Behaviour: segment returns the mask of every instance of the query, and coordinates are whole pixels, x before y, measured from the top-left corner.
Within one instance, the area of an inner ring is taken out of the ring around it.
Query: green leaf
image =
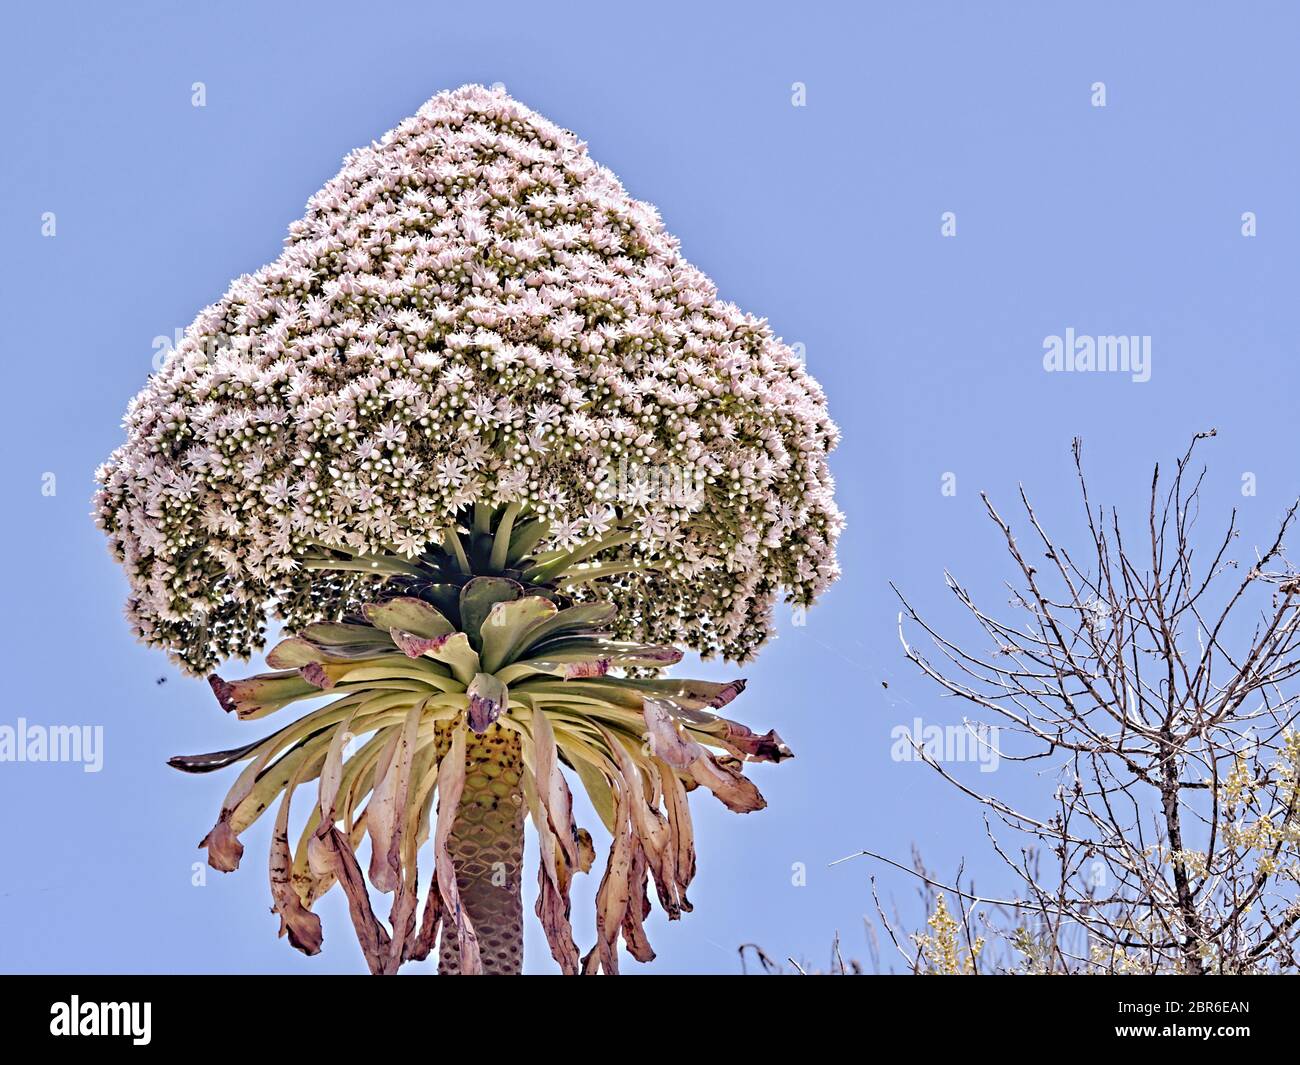
[[[208,677],[209,684],[221,705],[228,712],[234,712],[241,721],[263,717],[296,700],[320,696],[320,689],[294,670],[253,676],[249,678],[227,682],[214,673]]]
[[[468,685],[480,670],[480,659],[464,632],[459,632],[440,638],[437,644],[423,653],[449,666],[454,677],[463,684]]]
[[[644,704],[644,696],[636,690],[613,685],[614,678],[601,678],[560,680],[549,677],[535,676],[520,682],[510,682],[512,690],[517,694],[535,694],[559,698],[574,698],[580,701],[584,699],[603,702],[615,707],[640,713]]]
[[[432,603],[455,627],[459,627],[459,600],[461,589],[459,585],[448,582],[438,582],[434,583],[422,583],[411,589],[418,593],[419,597]]]
[[[657,668],[678,663],[682,657],[682,652],[673,647],[610,640],[597,637],[568,637],[544,641],[529,647],[527,653],[529,658],[565,663],[605,660],[618,666]]]
[[[515,520],[521,509],[521,504],[517,502],[511,502],[505,509],[497,526],[493,539],[489,563],[493,572],[500,572],[507,567],[512,532]]]
[[[746,688],[746,683],[744,679],[723,683],[683,678],[631,678],[605,677],[601,682],[609,685],[639,691],[673,703],[681,711],[698,711],[707,708],[718,709],[729,703]],[[689,720],[715,720],[714,715],[705,714],[699,715],[687,714]]]
[[[597,678],[605,676],[611,666],[611,660],[604,658],[585,658],[577,660],[560,661],[543,658],[520,659],[496,672],[505,683],[513,684],[520,680],[538,675],[558,677],[566,680]]]
[[[364,604],[362,612],[372,624],[383,630],[399,629],[424,638],[436,638],[456,631],[455,626],[435,607],[421,599],[413,597],[399,597],[381,602]]]
[[[273,668],[280,670],[299,669],[300,667],[324,660],[332,660],[334,657],[301,637],[295,636],[281,641],[267,654],[266,663]]]
[[[525,559],[532,550],[550,531],[550,522],[540,519],[533,519],[515,525],[511,534],[508,557],[509,564],[516,565]]]
[[[322,763],[331,737],[325,732],[301,742],[266,768],[259,776],[249,793],[233,811],[230,820],[231,829],[237,836],[255,822],[294,777],[299,774],[300,767],[304,761],[317,760]],[[310,781],[318,775],[320,766],[316,765],[314,773],[310,768],[300,776],[299,783]]]
[[[344,623],[327,623],[310,624],[298,634],[301,639],[338,659],[370,658],[387,653],[393,653],[395,646],[387,633],[371,625]]]
[[[607,777],[587,761],[576,757],[573,761],[573,766],[595,811],[607,830],[612,834],[615,830],[614,813],[615,804],[612,787]]]
[[[596,603],[580,604],[566,608],[548,619],[540,622],[525,633],[525,644],[509,661],[531,652],[534,647],[547,640],[580,635],[589,636],[606,634],[608,626],[617,615],[617,608],[611,603],[602,602]]]
[[[482,642],[482,667],[485,672],[494,673],[502,666],[509,663],[527,641],[529,633],[539,625],[556,616],[559,610],[552,601],[538,596],[527,596],[508,602],[499,602],[493,605],[480,631]]]
[[[523,587],[517,582],[506,578],[483,576],[469,581],[460,592],[460,615],[461,631],[466,634],[475,650],[482,648],[480,631],[491,609],[496,603],[517,600],[523,595]]]

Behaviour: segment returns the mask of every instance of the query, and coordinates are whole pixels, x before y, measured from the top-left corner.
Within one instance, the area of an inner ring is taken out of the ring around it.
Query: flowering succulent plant
[[[342,171],[312,198],[277,261],[235,281],[221,301],[203,310],[127,413],[128,440],[99,472],[98,518],[132,583],[127,613],[145,642],[165,647],[195,672],[260,647],[268,608],[293,627],[374,588],[365,578],[323,585],[301,559],[322,548],[415,555],[447,534],[463,505],[518,503],[547,524],[542,542],[556,549],[600,543],[626,632],[743,660],[768,637],[777,589],[806,606],[837,576],[833,545],[841,524],[825,459],[838,439],[820,388],[765,323],[719,300],[710,280],[684,260],[652,207],[628,197],[613,174],[591,161],[579,140],[499,92],[471,87],[437,96],[375,145],[349,154]],[[679,491],[642,491],[644,468],[678,470]]]
[[[340,697],[254,745],[172,762],[193,772],[247,762],[204,845],[215,868],[234,869],[243,850],[236,837],[280,795],[270,868],[275,908],[293,945],[314,954],[322,937],[311,903],[339,881],[372,972],[428,954],[441,924],[443,972],[514,972],[520,965],[522,818],[530,812],[542,845],[538,912],[563,971],[616,971],[619,933],[635,958],[652,957],[642,929],[649,875],[670,918],[682,912],[695,863],[685,792],[703,784],[735,811],[763,805],[740,763],[789,755],[783,742],[712,714],[744,687],[658,676],[682,655],[672,644],[744,661],[768,638],[776,596],[807,606],[839,574],[833,549],[842,524],[826,460],[838,437],[819,386],[766,324],[719,300],[711,282],[683,259],[651,206],[633,200],[577,139],[498,91],[472,86],[437,96],[378,143],[348,155],[342,171],[312,198],[276,262],[234,282],[221,302],[205,309],[127,412],[127,440],[100,470],[95,514],[131,584],[127,613],[140,637],[195,673],[262,648],[269,615],[293,632],[266,659],[275,672],[239,682],[209,677],[223,706],[248,719],[330,692]],[[576,773],[613,840],[597,903],[598,944],[581,960],[568,925],[568,884],[594,857],[590,837],[575,827],[562,765]],[[318,779],[318,802],[294,852],[288,846],[289,801],[298,785]],[[375,917],[356,852],[369,837],[369,883],[395,896],[388,929]],[[416,853],[431,834],[436,870],[417,926]]]

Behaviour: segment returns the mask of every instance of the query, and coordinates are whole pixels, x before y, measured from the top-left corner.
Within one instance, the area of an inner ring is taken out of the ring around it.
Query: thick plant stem
[[[523,944],[522,875],[525,804],[521,789],[523,762],[519,735],[493,723],[481,738],[469,732],[466,748],[467,778],[449,843],[462,903],[477,933],[485,975],[518,975],[522,966]],[[439,973],[456,975],[460,968],[454,933],[448,934],[445,924],[440,949]]]

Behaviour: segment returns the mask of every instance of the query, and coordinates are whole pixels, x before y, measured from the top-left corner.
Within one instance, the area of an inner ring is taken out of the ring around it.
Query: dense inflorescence
[[[539,551],[610,541],[595,558],[615,570],[596,590],[619,605],[623,634],[743,660],[769,637],[775,598],[806,606],[838,575],[834,544],[842,526],[826,461],[838,438],[819,385],[764,322],[719,299],[711,280],[683,259],[652,206],[630,198],[614,175],[591,160],[582,141],[498,91],[471,86],[437,96],[380,141],[349,154],[340,173],[312,198],[275,262],[233,282],[223,299],[203,311],[127,412],[127,440],[99,471],[95,513],[131,583],[127,613],[139,636],[194,672],[261,648],[268,612],[294,627],[339,614],[374,587],[368,575],[323,575],[302,566],[303,556],[329,549],[415,556],[439,540],[470,504],[516,504],[550,524]]]

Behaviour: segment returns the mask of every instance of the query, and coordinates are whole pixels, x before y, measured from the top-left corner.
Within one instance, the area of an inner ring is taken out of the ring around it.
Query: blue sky
[[[194,886],[192,864],[229,781],[184,777],[164,765],[168,755],[227,747],[252,737],[218,709],[207,688],[132,641],[119,610],[126,588],[88,516],[93,469],[121,439],[120,414],[150,372],[154,338],[182,327],[235,276],[274,258],[287,227],[349,149],[382,134],[442,88],[501,80],[517,98],[580,135],[636,196],[655,202],[686,252],[734,300],[804,347],[845,435],[833,462],[849,527],[840,547],[844,577],[800,628],[789,624],[751,667],[737,717],[780,732],[799,757],[754,771],[770,808],[742,818],[697,799],[701,868],[685,921],[650,920],[656,972],[736,972],[739,943],[824,965],[837,930],[846,955],[864,955],[869,872],[919,925],[908,879],[864,862],[827,864],[862,847],[907,859],[913,845],[945,876],[964,858],[982,888],[1011,889],[985,842],[978,811],[925,767],[891,760],[891,729],[914,719],[947,724],[962,714],[905,667],[895,630],[894,580],[945,629],[960,625],[943,587],[944,567],[993,596],[1006,570],[978,492],[1009,505],[1022,481],[1053,528],[1078,530],[1068,444],[1081,435],[1097,494],[1130,510],[1141,505],[1153,462],[1173,460],[1194,432],[1211,427],[1206,523],[1240,506],[1245,554],[1300,491],[1294,443],[1299,144],[1294,134],[1300,12],[1281,4],[656,4],[650,16],[624,5],[387,3],[40,4],[9,12],[0,58],[3,117],[0,289],[8,407],[1,420],[8,692],[0,722],[103,725],[104,767],[0,763],[0,805],[7,813],[0,901],[0,971],[355,972],[364,969],[340,897],[324,900],[325,953],[308,960],[275,939],[263,859],[269,824],[251,830],[245,869]],[[1151,337],[1151,378],[1043,371],[1043,340],[1063,333]],[[1003,764],[999,792],[1040,802],[1052,784]],[[591,944],[593,879],[574,893],[579,940]],[[535,928],[525,949],[533,972],[553,968]],[[190,106],[195,81],[206,84],[207,106]],[[941,236],[943,212],[956,214],[956,236]],[[1242,236],[1242,213],[1255,213],[1257,236]],[[806,85],[806,107],[791,106],[793,83]],[[1240,494],[1245,472],[1256,475],[1257,495]],[[1094,82],[1105,83],[1106,107],[1093,107]],[[977,766],[953,771],[983,788]]]

